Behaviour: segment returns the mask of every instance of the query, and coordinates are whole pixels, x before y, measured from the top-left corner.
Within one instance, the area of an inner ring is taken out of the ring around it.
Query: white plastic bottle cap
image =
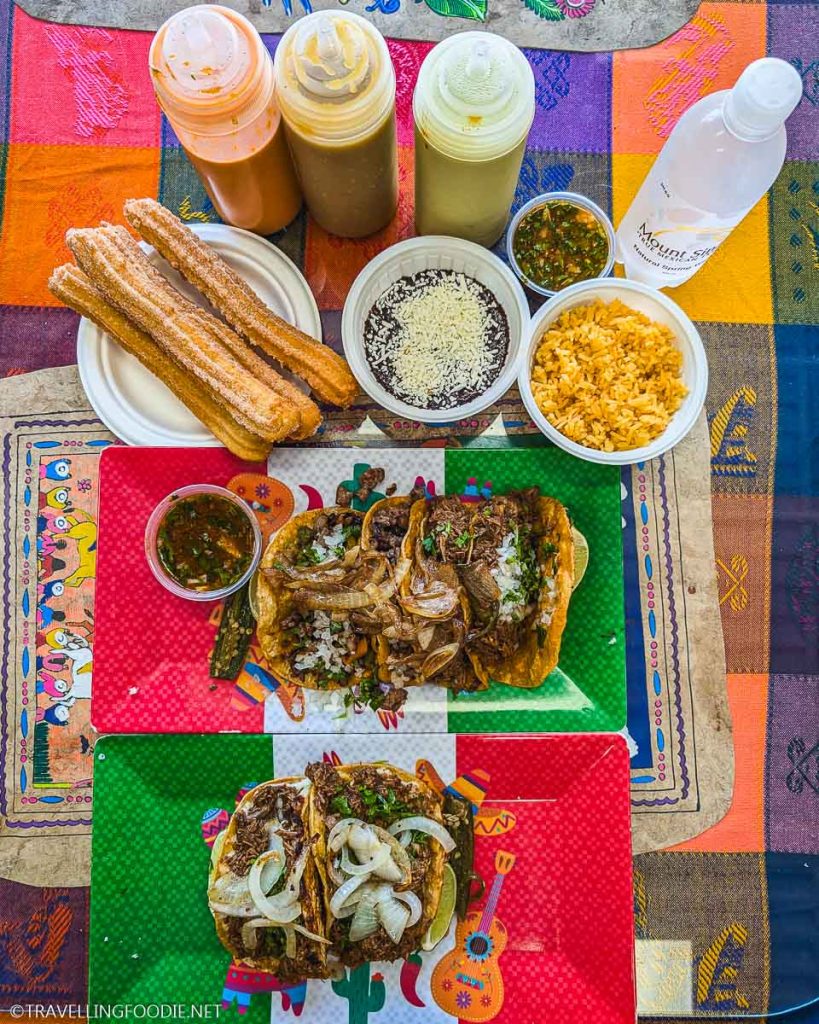
[[[792,65],[779,58],[761,58],[748,65],[726,97],[724,112],[725,121],[728,129],[741,138],[756,141],[768,138],[776,133],[800,101],[802,94],[802,82],[798,73]]]
[[[242,85],[252,70],[250,36],[255,32],[248,23],[249,32],[242,32],[244,19],[220,7],[200,5],[180,11],[165,23],[152,48],[151,61],[155,76],[166,91],[178,94],[187,102],[212,101],[215,96],[225,96]]]
[[[421,67],[413,98],[413,110],[417,127],[432,146],[450,156],[464,161],[494,159],[512,150],[528,133],[535,114],[535,83],[531,68],[520,48],[493,33],[472,31],[455,34],[436,45],[426,57]]]
[[[300,19],[285,32],[277,48],[274,62],[279,101],[289,127],[308,137],[329,142],[348,143],[371,131],[386,118],[393,106],[395,95],[395,72],[385,40],[372,23],[349,11],[320,10]]]

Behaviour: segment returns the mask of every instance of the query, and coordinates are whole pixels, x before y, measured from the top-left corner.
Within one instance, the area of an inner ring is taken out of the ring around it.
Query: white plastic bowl
[[[486,248],[471,242],[448,236],[422,236],[398,243],[379,254],[357,276],[345,302],[342,318],[342,336],[345,355],[352,371],[364,391],[382,407],[402,418],[428,423],[447,423],[475,415],[499,400],[513,384],[518,374],[523,340],[529,321],[529,309],[523,289],[510,268]],[[404,402],[385,390],[372,373],[364,351],[364,324],[373,304],[394,282],[404,276],[411,276],[427,269],[449,270],[469,275],[490,290],[505,311],[509,327],[509,347],[505,364],[493,384],[481,395],[467,403],[443,410],[419,408]]]
[[[518,383],[521,395],[527,410],[540,431],[555,444],[574,455],[592,462],[620,465],[636,464],[656,457],[671,449],[691,431],[704,405],[708,381],[708,364],[701,338],[693,323],[676,303],[663,293],[639,282],[613,278],[586,281],[570,286],[546,302],[531,320],[528,338],[525,342]],[[648,445],[635,449],[611,452],[605,452],[581,445],[567,438],[550,423],[538,407],[531,390],[531,369],[540,340],[549,325],[567,310],[599,300],[609,302],[616,300],[670,328],[683,355],[682,378],[688,390],[688,394],[663,433]]]

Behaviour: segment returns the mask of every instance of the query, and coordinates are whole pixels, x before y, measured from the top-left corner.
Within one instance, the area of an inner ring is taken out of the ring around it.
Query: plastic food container
[[[590,212],[599,222],[605,231],[608,242],[608,258],[600,274],[595,279],[608,277],[611,273],[615,260],[615,234],[613,226],[607,214],[594,202],[581,194],[570,192],[552,192],[539,195],[528,202],[516,213],[509,226],[506,237],[506,252],[510,264],[525,287],[538,295],[552,296],[558,293],[529,279],[519,266],[513,251],[513,246],[516,230],[523,218],[532,211],[551,202],[560,201],[570,203]]]
[[[446,236],[422,236],[403,241],[387,249],[366,265],[355,280],[345,303],[342,318],[342,336],[345,356],[362,389],[378,404],[398,417],[426,423],[448,423],[475,415],[499,400],[514,383],[518,373],[522,342],[529,324],[530,314],[524,291],[512,272],[503,262],[482,246],[462,239]],[[509,328],[509,346],[506,359],[499,375],[487,390],[469,402],[443,410],[422,408],[410,405],[385,390],[372,373],[364,351],[364,326],[371,308],[384,291],[402,276],[412,276],[426,269],[450,270],[470,276],[491,291],[505,312]]]
[[[170,592],[184,599],[200,602],[220,600],[240,589],[253,576],[262,555],[262,534],[258,521],[246,503],[234,493],[220,486],[208,484],[193,484],[174,490],[157,505],[148,520],[145,533],[145,550],[148,563],[156,579]],[[253,531],[254,547],[248,568],[236,581],[227,586],[210,591],[195,591],[184,588],[166,573],[160,561],[157,549],[157,537],[160,526],[166,514],[178,500],[204,493],[217,495],[226,499],[239,508],[247,518]]]
[[[699,333],[689,318],[675,302],[663,293],[641,283],[612,278],[584,281],[568,287],[546,302],[531,320],[528,336],[525,340],[518,383],[522,399],[534,423],[549,440],[569,453],[592,462],[619,465],[635,464],[657,457],[672,448],[691,431],[704,405],[708,381],[708,367],[706,355]],[[648,445],[640,448],[613,452],[605,452],[581,445],[566,437],[551,424],[538,407],[531,389],[531,369],[539,343],[548,326],[567,310],[599,300],[607,303],[617,299],[654,321],[666,325],[673,331],[676,343],[683,354],[682,379],[688,390],[688,394],[663,433]]]

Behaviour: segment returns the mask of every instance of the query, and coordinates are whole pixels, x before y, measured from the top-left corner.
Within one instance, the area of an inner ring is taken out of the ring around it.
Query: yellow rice
[[[544,332],[533,362],[531,386],[535,401],[545,417],[564,436],[584,446],[610,452],[642,447],[661,435],[688,392],[681,379],[682,354],[675,344],[673,331],[616,300],[608,304],[600,301],[566,311]]]

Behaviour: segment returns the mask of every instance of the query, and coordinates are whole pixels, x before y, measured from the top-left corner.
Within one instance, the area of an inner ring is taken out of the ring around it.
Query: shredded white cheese
[[[391,295],[392,288],[378,301],[391,308],[391,315],[372,318],[374,329],[367,339],[367,356],[378,378],[380,368],[391,377],[389,389],[413,406],[447,408],[484,392],[498,376],[506,354],[507,339],[500,340],[506,323],[501,310],[492,308],[481,285],[464,274],[451,272],[412,290],[400,301],[401,292]]]

